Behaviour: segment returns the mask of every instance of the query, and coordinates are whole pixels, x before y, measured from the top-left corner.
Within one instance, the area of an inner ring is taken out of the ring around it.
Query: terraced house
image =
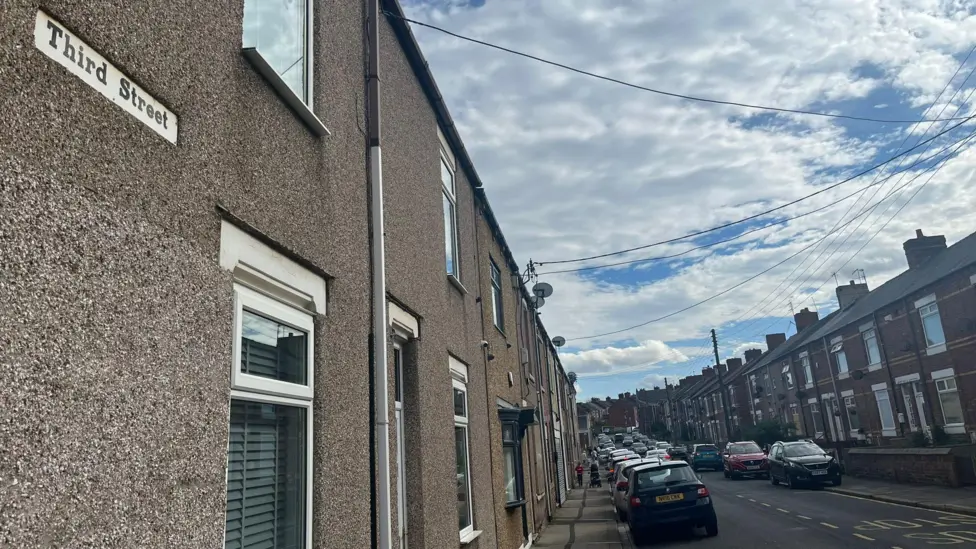
[[[575,391],[536,309],[531,280],[523,279],[479,177],[397,2],[252,0],[217,4],[119,3],[14,0],[3,5],[0,51],[6,130],[0,136],[0,277],[0,362],[8,376],[0,395],[0,546],[203,548],[526,548],[566,497],[572,463],[580,453],[575,422]]]
[[[732,404],[732,425],[753,425],[770,419],[794,426],[797,433],[839,452],[846,448],[864,446],[907,446],[925,443],[976,442],[976,363],[973,347],[976,343],[976,233],[948,246],[944,236],[927,236],[920,230],[903,244],[908,269],[873,290],[864,282],[852,281],[836,288],[838,308],[823,318],[806,308],[793,315],[797,333],[787,339],[783,333],[766,335],[767,351],[748,350],[741,365],[739,359],[727,359],[728,371],[724,393]],[[728,440],[721,401],[723,392],[710,368],[703,371],[703,378],[679,385],[678,397],[686,424],[705,420],[697,435],[718,442]]]

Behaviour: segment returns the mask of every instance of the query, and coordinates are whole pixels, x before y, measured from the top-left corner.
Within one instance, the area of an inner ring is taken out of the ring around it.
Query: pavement
[[[844,484],[840,487],[826,489],[837,493],[911,506],[976,516],[976,487],[951,488],[935,486],[922,486],[848,477],[844,477]]]
[[[783,486],[773,486],[766,480],[726,480],[720,472],[704,472],[699,475],[712,494],[719,522],[719,536],[705,539],[703,531],[680,531],[663,533],[648,547],[663,548],[693,546],[702,549],[744,549],[771,548],[824,549],[847,548],[918,549],[944,545],[957,546],[961,549],[976,547],[976,517],[941,509],[931,509],[854,496],[832,489],[789,489]],[[607,487],[573,491],[563,508],[557,510],[552,523],[533,546],[566,549],[635,549],[625,525],[616,522]],[[869,483],[846,477],[843,489],[854,491],[868,490]],[[875,495],[881,495],[881,486],[875,484]],[[916,488],[896,485],[904,491]]]

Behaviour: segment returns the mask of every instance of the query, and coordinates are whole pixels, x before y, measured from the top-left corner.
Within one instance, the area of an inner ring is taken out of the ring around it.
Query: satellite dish
[[[552,339],[552,344],[556,347],[562,347],[566,342],[565,338],[561,336],[557,336]]]
[[[545,300],[544,298],[537,295],[532,297],[531,301],[534,308],[538,309],[544,306],[545,304]]]
[[[540,282],[535,284],[532,289],[533,294],[541,298],[546,298],[550,297],[553,293],[553,287],[549,284],[544,282]]]
[[[865,375],[863,371],[861,370],[856,370],[850,373],[851,377],[855,380],[859,380],[863,379]]]

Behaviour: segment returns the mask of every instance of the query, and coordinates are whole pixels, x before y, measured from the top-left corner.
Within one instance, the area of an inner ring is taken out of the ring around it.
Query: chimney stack
[[[702,375],[706,378],[710,378],[714,376],[715,376],[715,370],[711,367],[707,367],[702,369]]]
[[[619,393],[618,396],[618,400],[622,400],[624,397],[624,393]]]
[[[750,363],[756,360],[762,356],[763,352],[759,349],[747,349],[744,354],[745,362]]]
[[[865,283],[856,283],[852,279],[849,284],[836,287],[836,292],[839,308],[843,310],[847,308],[859,298],[869,293],[868,285]]]
[[[776,333],[772,334],[767,334],[765,338],[767,346],[767,351],[771,352],[777,347],[786,341],[786,337],[785,333]]]
[[[808,327],[814,324],[819,320],[819,314],[815,311],[810,311],[809,308],[803,308],[802,310],[794,315],[794,320],[798,334]]]
[[[729,358],[725,361],[729,371],[733,371],[738,368],[741,367],[743,362],[742,359],[736,358]]]
[[[916,238],[908,240],[903,243],[903,247],[906,257],[908,263],[909,269],[914,269],[925,264],[930,259],[947,248],[946,239],[944,235],[930,236],[925,236],[921,229],[916,229]]]
[[[629,392],[625,392],[624,395],[625,398],[629,399],[631,397],[631,393]]]

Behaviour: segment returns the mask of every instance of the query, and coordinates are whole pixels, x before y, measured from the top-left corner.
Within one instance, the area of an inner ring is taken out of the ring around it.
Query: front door
[[[916,381],[911,383],[912,391],[913,391],[918,413],[920,426],[923,432],[928,432],[928,427],[925,413],[924,396],[920,383]]]
[[[393,349],[395,384],[395,421],[397,453],[397,489],[398,531],[401,549],[407,549],[407,512],[406,489],[407,489],[405,460],[403,406],[403,374],[402,351],[400,347],[395,345]]]
[[[911,431],[916,432],[919,430],[917,418],[915,414],[915,404],[916,400],[914,396],[914,392],[912,384],[901,384],[900,389],[902,394],[905,407],[905,415]]]

